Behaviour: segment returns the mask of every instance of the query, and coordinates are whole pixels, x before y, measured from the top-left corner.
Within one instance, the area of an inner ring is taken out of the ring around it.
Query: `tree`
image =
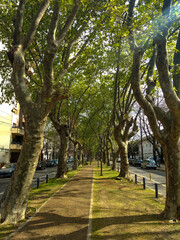
[[[180,62],[180,34],[178,22],[179,18],[179,5],[177,1],[164,0],[162,7],[162,16],[153,20],[147,22],[143,21],[143,30],[148,29],[148,35],[141,32],[142,38],[145,42],[138,44],[138,39],[136,35],[140,30],[140,25],[136,31],[136,27],[133,23],[134,18],[133,11],[135,7],[135,1],[131,0],[129,4],[129,15],[127,23],[130,31],[130,36],[129,36],[132,52],[133,50],[133,62],[131,80],[133,90],[136,99],[143,109],[148,119],[154,135],[162,147],[165,158],[166,178],[166,200],[164,212],[164,216],[170,219],[175,219],[180,217],[180,174],[179,170],[180,162],[180,82],[179,66]],[[167,112],[162,107],[158,106],[153,94],[158,84],[162,91],[165,102],[167,106]],[[145,83],[148,85],[146,91],[142,91],[140,77],[143,63],[148,63],[147,68],[148,69]],[[150,6],[151,5],[154,10],[154,14],[157,13],[156,3],[153,0],[152,3],[148,2],[146,6]],[[172,55],[173,50],[172,45],[175,41],[176,38],[177,40],[175,48],[174,57]],[[147,20],[147,11],[144,11],[145,14],[140,16]],[[159,128],[159,122],[162,124],[163,128]],[[171,50],[168,56],[168,49]],[[157,70],[154,68],[156,64]],[[173,69],[171,71],[169,66]]]
[[[128,142],[136,133],[138,129],[136,124],[137,114],[134,110],[134,105],[135,103],[132,90],[130,83],[130,68],[131,64],[132,56],[127,43],[126,38],[127,34],[127,30],[125,27],[126,18],[127,18],[125,1],[122,1],[121,6],[116,7],[118,1],[112,1],[112,8],[110,16],[113,18],[113,21],[109,23],[109,33],[108,37],[109,47],[112,51],[109,54],[112,59],[111,63],[109,65],[109,69],[112,73],[110,81],[112,82],[114,93],[114,98],[112,116],[111,123],[114,128],[114,138],[118,145],[119,149],[119,153],[121,157],[121,169],[119,175],[121,177],[129,177],[129,172],[128,149]],[[113,155],[115,159],[116,154],[113,154]]]
[[[112,118],[113,123],[114,127],[114,136],[117,143],[119,147],[119,149],[121,160],[121,169],[119,175],[121,177],[129,177],[129,171],[128,150],[128,143],[131,138],[137,133],[138,129],[136,122],[138,114],[134,112],[134,116],[132,112],[135,103],[132,92],[131,86],[129,81],[123,83],[122,79],[120,80],[120,51],[121,46],[119,45],[117,54],[118,56],[116,74],[115,78],[114,97],[114,106]]]
[[[24,219],[27,205],[27,201],[38,159],[42,146],[44,129],[48,115],[55,103],[59,100],[67,97],[67,93],[65,79],[69,78],[68,74],[68,70],[75,64],[88,42],[94,26],[92,17],[91,23],[89,28],[89,22],[94,13],[95,6],[93,1],[88,3],[84,2],[81,4],[81,0],[69,1],[53,1],[47,0],[28,2],[24,0],[19,0],[19,4],[13,1],[3,2],[2,9],[1,21],[8,21],[6,15],[8,10],[10,15],[16,10],[16,15],[13,23],[7,24],[5,29],[1,29],[3,33],[3,41],[9,49],[8,53],[8,58],[11,65],[11,75],[10,80],[17,100],[20,104],[26,121],[24,140],[21,152],[15,171],[7,188],[1,200],[0,207],[0,215],[1,223],[15,223],[19,220]],[[8,37],[13,34],[12,44],[10,37]],[[76,44],[79,39],[79,45]]]

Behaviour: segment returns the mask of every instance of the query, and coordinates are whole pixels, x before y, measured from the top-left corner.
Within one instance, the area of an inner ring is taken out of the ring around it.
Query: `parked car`
[[[157,155],[156,158],[156,162],[153,156],[150,156],[146,159],[148,160],[152,161],[151,160],[155,161],[157,166],[160,166],[160,162],[161,160]]]
[[[67,158],[67,163],[71,163],[75,161],[74,160],[72,156],[69,158]]]
[[[121,158],[119,157],[118,156],[117,163],[120,163],[121,162]]]
[[[134,162],[133,161],[133,166],[136,166],[134,167],[139,166],[141,167],[141,164],[143,160],[142,160],[141,156],[136,156]]]
[[[50,160],[46,162],[46,167],[54,167],[55,165],[54,160]]]
[[[42,170],[46,168],[46,163],[44,161],[40,161],[38,164],[36,169],[38,170]]]
[[[154,160],[150,160],[146,159],[147,160],[143,160],[143,162],[141,164],[141,168],[151,169],[149,168],[153,169],[156,169],[157,167],[157,166]]]
[[[16,163],[8,163],[3,166],[2,167],[0,170],[0,177],[3,177],[1,178],[6,177],[11,177],[15,169]]]
[[[54,166],[58,166],[58,159],[53,159],[54,165]]]
[[[133,165],[134,164],[134,160],[136,159],[131,158],[127,159],[129,160],[129,165]]]

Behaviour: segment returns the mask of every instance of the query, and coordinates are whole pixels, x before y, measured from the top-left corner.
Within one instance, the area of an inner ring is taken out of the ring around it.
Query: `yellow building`
[[[19,104],[16,109],[11,106],[7,104],[3,104],[1,105],[0,106],[0,163],[13,162],[17,162],[22,146],[23,139],[24,133],[24,123],[23,119],[22,112],[20,109]]]
[[[13,162],[17,162],[19,155],[21,151],[23,141],[24,131],[24,121],[22,112],[19,105],[18,105],[17,109],[13,109],[13,115],[12,124],[11,135],[10,154],[10,161]]]
[[[13,114],[11,110],[13,108],[11,107],[7,104],[3,104],[1,105],[0,106],[0,163],[3,163],[10,162],[10,150],[11,136],[12,120]]]

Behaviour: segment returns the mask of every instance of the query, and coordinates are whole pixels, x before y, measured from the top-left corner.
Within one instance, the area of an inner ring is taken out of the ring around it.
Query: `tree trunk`
[[[12,223],[16,223],[20,220],[24,219],[25,217],[26,210],[29,193],[36,168],[43,144],[44,127],[46,122],[46,120],[39,123],[38,119],[34,120],[26,122],[24,139],[22,149],[14,173],[8,186],[2,197],[0,204],[1,209],[0,215],[1,223],[6,224]]]
[[[82,164],[83,154],[83,149],[81,145],[79,145],[79,165]]]
[[[106,149],[106,154],[107,162],[107,166],[110,166],[110,155],[108,146],[108,142],[107,140]]]
[[[105,148],[104,146],[102,153],[103,157],[102,155],[103,159],[103,163],[106,164],[107,163],[106,152]]]
[[[116,165],[117,153],[115,152],[113,152],[112,155],[113,158],[112,169],[113,170],[115,171],[116,169]]]
[[[143,138],[142,129],[141,116],[140,118],[140,141],[141,145],[140,143],[141,151],[141,155],[143,161],[144,158],[143,145]]]
[[[121,169],[119,175],[119,177],[129,178],[129,169],[128,152],[128,140],[123,140],[121,136],[120,137],[121,133],[119,130],[119,128],[115,128],[114,131],[114,133],[115,139],[119,147],[120,154],[121,160]]]
[[[73,157],[74,159],[73,170],[77,170],[77,165],[78,167],[77,160],[77,150],[78,144],[76,143],[74,143],[74,152]]]
[[[57,169],[56,178],[67,178],[67,154],[69,143],[69,137],[67,133],[67,128],[66,126],[62,126],[60,130],[58,132],[60,136],[60,143],[59,158],[58,165]]]
[[[82,165],[84,165],[84,150],[82,148]]]
[[[119,177],[129,178],[129,168],[128,153],[128,144],[126,142],[122,142],[119,146],[120,151],[121,163],[121,167],[119,175]]]
[[[180,147],[178,143],[174,143],[173,139],[169,139],[167,144],[163,146],[163,150],[165,158],[166,170],[166,202],[164,212],[164,216],[169,219],[179,219],[180,217]]]

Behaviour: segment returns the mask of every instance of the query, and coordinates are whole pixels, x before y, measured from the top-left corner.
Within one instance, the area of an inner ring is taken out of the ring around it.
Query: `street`
[[[136,167],[130,166],[130,170],[131,176],[134,181],[135,177],[135,173],[137,176],[137,181],[143,183],[143,176],[146,180],[146,186],[151,189],[154,190],[155,190],[155,183],[159,184],[158,185],[158,191],[161,195],[165,196],[166,188],[165,172],[158,170],[153,170],[141,169],[140,167]],[[47,174],[49,179],[55,177],[56,171],[56,167],[50,167],[43,170],[36,170],[33,180],[32,185],[32,187],[36,187],[37,185],[37,178],[39,178],[39,184],[46,180],[46,176]],[[2,195],[6,188],[10,180],[10,178],[0,178],[0,198],[1,200]],[[70,166],[68,163],[68,168],[71,169],[72,169],[72,163]],[[119,169],[119,164],[117,164],[117,169]]]
[[[44,181],[46,180],[46,175],[48,175],[49,180],[50,178],[54,178],[56,174],[56,171],[57,167],[47,167],[46,169],[42,170],[36,170],[33,180],[32,185],[32,187],[36,187],[37,185],[37,178],[39,178],[39,184],[40,184]],[[10,180],[10,178],[0,178],[0,200]],[[73,163],[69,163],[71,164],[68,164],[68,168],[69,170],[72,169]]]

